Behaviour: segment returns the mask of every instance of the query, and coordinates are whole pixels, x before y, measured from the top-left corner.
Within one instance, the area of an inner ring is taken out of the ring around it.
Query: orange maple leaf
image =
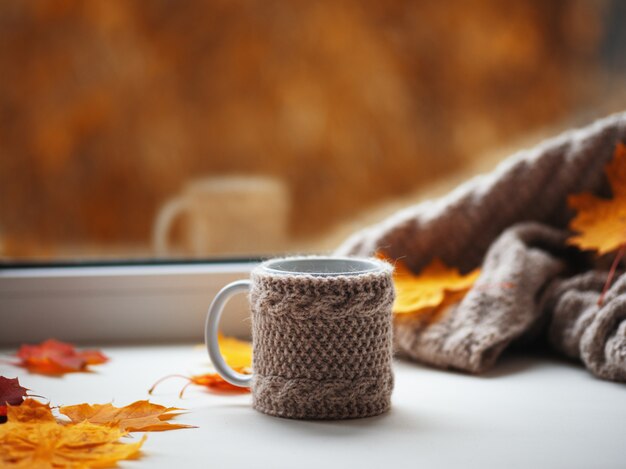
[[[228,365],[232,367],[236,372],[247,374],[251,373],[252,357],[252,346],[250,342],[241,340],[231,337],[224,336],[220,333],[218,336],[218,340],[221,353]],[[213,392],[230,393],[245,393],[249,392],[249,388],[232,385],[226,381],[217,373],[209,373],[187,376],[179,374],[174,374],[166,376],[157,380],[147,393],[152,394],[155,388],[163,381],[174,377],[185,379],[188,381],[182,388],[179,393],[179,397],[182,398],[185,390],[192,384],[202,386]]]
[[[7,423],[0,425],[0,465],[4,466],[32,468],[47,467],[93,467],[110,466],[121,460],[135,458],[145,439],[145,435],[139,442],[127,444],[117,441],[126,434],[119,428],[93,424],[88,422],[76,424],[62,424],[55,419],[48,405],[41,404],[31,399],[27,399],[19,406],[7,406]]]
[[[578,233],[567,240],[568,244],[577,246],[584,250],[594,250],[600,255],[619,249],[611,267],[604,288],[598,299],[598,305],[602,305],[605,294],[610,286],[618,265],[626,250],[626,144],[617,143],[612,160],[605,167],[605,171],[612,193],[612,199],[599,198],[590,193],[584,193],[568,196],[568,205],[577,211],[576,216],[570,221],[569,228]]]
[[[193,375],[188,378],[190,382],[182,388],[179,396],[182,397],[184,390],[189,384],[193,384],[206,387],[208,389],[215,392],[230,393],[246,393],[250,391],[250,389],[246,387],[235,386],[226,381],[217,373],[205,373],[207,374]],[[246,367],[233,367],[233,370],[239,373],[246,374],[250,374],[251,372],[250,368]]]
[[[181,378],[188,381],[181,389],[179,393],[179,398],[182,398],[187,387],[193,384],[207,388],[209,391],[221,393],[246,393],[250,392],[250,389],[246,387],[242,387],[231,384],[223,379],[218,373],[207,373],[203,374],[187,376],[178,374],[169,375],[159,379],[149,390],[148,393],[152,394],[158,385],[165,380],[172,378]],[[246,367],[233,367],[234,371],[245,374],[250,374],[251,372],[250,368]]]
[[[120,408],[116,407],[111,404],[82,404],[60,407],[59,412],[69,418],[73,423],[88,422],[100,425],[114,426],[128,432],[141,431],[161,431],[185,428],[194,428],[193,426],[181,424],[174,424],[167,422],[178,414],[172,412],[183,410],[175,407],[167,407],[151,403],[145,399]]]
[[[30,372],[49,375],[58,375],[73,372],[88,371],[88,365],[92,365],[105,363],[108,359],[103,353],[97,350],[87,350],[79,351],[73,345],[52,339],[48,339],[40,344],[32,345],[25,344],[21,346],[16,355],[20,361],[16,365],[25,368]]]
[[[49,404],[43,404],[33,399],[27,398],[19,405],[13,405],[7,406],[7,418],[12,420],[14,422],[35,423],[44,422],[52,422],[57,421],[53,415]]]
[[[395,268],[393,276],[396,293],[396,298],[393,305],[393,312],[397,315],[420,315],[438,308],[460,301],[475,282],[479,275],[479,268],[463,276],[456,268],[447,267],[440,259],[433,259],[430,264],[423,268],[419,274],[414,274],[401,260],[395,261]]]

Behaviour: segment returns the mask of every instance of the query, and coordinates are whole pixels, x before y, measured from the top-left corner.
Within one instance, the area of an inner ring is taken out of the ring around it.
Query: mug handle
[[[220,352],[218,340],[218,324],[225,305],[232,295],[249,291],[251,283],[249,280],[240,280],[231,283],[220,290],[214,299],[209,308],[207,315],[205,327],[205,341],[211,361],[216,370],[224,380],[236,386],[243,387],[251,387],[252,375],[239,373],[233,370],[226,362]]]
[[[167,201],[159,212],[153,227],[153,243],[155,250],[158,255],[165,255],[168,251],[170,229],[175,219],[187,209],[187,200],[182,196],[177,196]]]

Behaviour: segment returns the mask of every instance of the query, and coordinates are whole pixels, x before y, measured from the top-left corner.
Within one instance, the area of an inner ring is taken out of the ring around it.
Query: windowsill
[[[22,385],[47,398],[55,405],[114,402],[117,406],[148,398],[157,403],[185,408],[189,411],[175,420],[198,428],[148,434],[141,460],[121,463],[121,467],[170,468],[180,466],[194,468],[217,467],[291,468],[448,467],[478,468],[499,467],[617,467],[623,464],[623,437],[626,433],[626,402],[623,385],[594,379],[581,367],[551,358],[528,356],[505,356],[494,372],[482,377],[439,371],[404,362],[395,363],[396,382],[391,413],[375,418],[337,422],[307,422],[281,419],[260,414],[250,407],[251,395],[215,395],[193,386],[188,388],[182,401],[176,397],[185,381],[173,379],[162,384],[150,398],[146,390],[159,378],[172,373],[197,373],[207,371],[208,359],[204,349],[190,345],[105,347],[104,352],[112,358],[109,363],[95,367],[93,373],[70,374],[60,379],[27,374],[23,369],[2,364],[0,374],[10,377],[19,376]]]
[[[12,346],[20,343],[39,342],[51,337],[80,344],[107,343],[146,343],[202,340],[204,332],[204,321],[209,304],[218,291],[230,282],[248,277],[255,262],[183,263],[176,265],[141,265],[15,268],[0,269],[0,311],[10,327],[0,327],[0,346]],[[249,309],[245,298],[242,294],[230,301],[221,323],[222,332],[229,335],[247,336]]]

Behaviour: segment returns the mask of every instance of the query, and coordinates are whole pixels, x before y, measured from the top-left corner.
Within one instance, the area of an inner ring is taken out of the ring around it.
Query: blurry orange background
[[[567,0],[510,2],[475,0],[453,3],[430,0],[404,1],[280,2],[271,0],[155,1],[38,1],[0,2],[0,236],[4,257],[36,258],[72,255],[71,246],[94,245],[91,255],[113,251],[119,246],[137,246],[137,253],[150,253],[151,230],[160,207],[192,178],[235,174],[272,176],[284,182],[292,201],[288,230],[291,239],[314,237],[376,204],[402,196],[431,181],[461,169],[491,149],[609,102],[606,85],[610,80],[600,57],[614,3]],[[133,252],[119,248],[120,257]]]

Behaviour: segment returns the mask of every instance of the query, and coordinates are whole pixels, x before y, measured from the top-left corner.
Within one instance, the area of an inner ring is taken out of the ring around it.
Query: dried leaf
[[[415,274],[400,260],[395,263],[394,284],[396,291],[396,299],[393,306],[394,313],[398,315],[410,314],[415,315],[433,312],[435,308],[448,305],[452,302],[458,302],[472,286],[480,274],[478,269],[464,275],[460,274],[458,269],[448,267],[438,259],[433,259],[419,274]]]
[[[252,362],[252,346],[250,342],[241,340],[231,337],[224,336],[220,333],[218,336],[218,340],[220,351],[226,362],[230,366],[234,368],[241,367],[250,367]]]
[[[8,422],[0,427],[0,462],[7,466],[32,468],[45,467],[100,467],[113,465],[118,461],[135,457],[146,437],[135,443],[125,444],[118,441],[125,433],[118,428],[98,425],[86,422],[75,425],[63,425],[55,420],[49,407],[27,398],[21,406],[8,406],[7,411]],[[37,409],[32,413],[25,412],[25,409]],[[26,415],[32,416],[35,420],[27,420]]]
[[[49,404],[44,404],[32,399],[26,399],[20,406],[7,406],[7,416],[9,420],[13,422],[32,423],[55,422],[56,420],[52,413]]]
[[[17,377],[12,379],[0,376],[0,424],[6,415],[7,405],[15,406],[21,404],[26,396],[28,390],[20,385]]]
[[[20,361],[16,364],[25,368],[34,373],[53,375],[58,375],[71,372],[88,371],[88,365],[92,365],[104,363],[109,360],[103,353],[97,350],[90,350],[78,351],[73,345],[52,339],[50,339],[36,345],[22,345],[16,354]]]
[[[232,367],[237,372],[245,374],[251,373],[252,357],[252,346],[249,342],[230,337],[225,336],[220,333],[218,336],[218,341],[221,353],[228,365]],[[226,381],[217,373],[207,373],[205,374],[187,376],[183,375],[168,375],[158,380],[148,391],[150,395],[160,383],[165,380],[174,377],[182,378],[188,381],[182,388],[178,394],[181,399],[187,387],[192,384],[202,386],[213,392],[230,393],[248,393],[250,388],[236,386],[231,384]]]
[[[626,145],[619,143],[616,147],[612,161],[606,165],[605,170],[613,195],[612,199],[599,198],[589,193],[585,193],[568,196],[568,205],[577,211],[576,215],[570,222],[570,228],[579,233],[569,239],[568,243],[579,247],[584,250],[594,250],[601,254],[612,252],[626,243]]]
[[[188,378],[190,382],[189,384],[193,384],[203,386],[211,391],[225,393],[246,393],[250,391],[250,388],[233,385],[226,381],[217,373],[205,373],[207,374],[193,375]],[[250,374],[251,372],[250,368],[246,367],[232,367],[237,372],[245,374]],[[181,391],[180,396],[181,398],[186,385]]]
[[[182,398],[187,387],[192,384],[202,386],[213,392],[226,393],[246,393],[250,392],[250,389],[246,387],[242,387],[231,384],[223,379],[218,373],[206,373],[206,374],[187,376],[183,375],[169,375],[157,380],[149,390],[149,394],[152,394],[155,388],[163,381],[174,377],[184,379],[188,381],[181,389],[179,393],[179,398]],[[233,367],[234,370],[240,373],[247,374],[252,373],[249,367]]]
[[[59,412],[69,417],[73,423],[88,422],[93,424],[117,427],[121,430],[130,432],[139,431],[161,431],[185,428],[193,428],[193,426],[181,424],[173,424],[166,421],[179,415],[171,412],[182,410],[174,407],[167,407],[151,403],[145,399],[120,408],[116,407],[111,404],[96,405],[83,404],[60,407]]]

